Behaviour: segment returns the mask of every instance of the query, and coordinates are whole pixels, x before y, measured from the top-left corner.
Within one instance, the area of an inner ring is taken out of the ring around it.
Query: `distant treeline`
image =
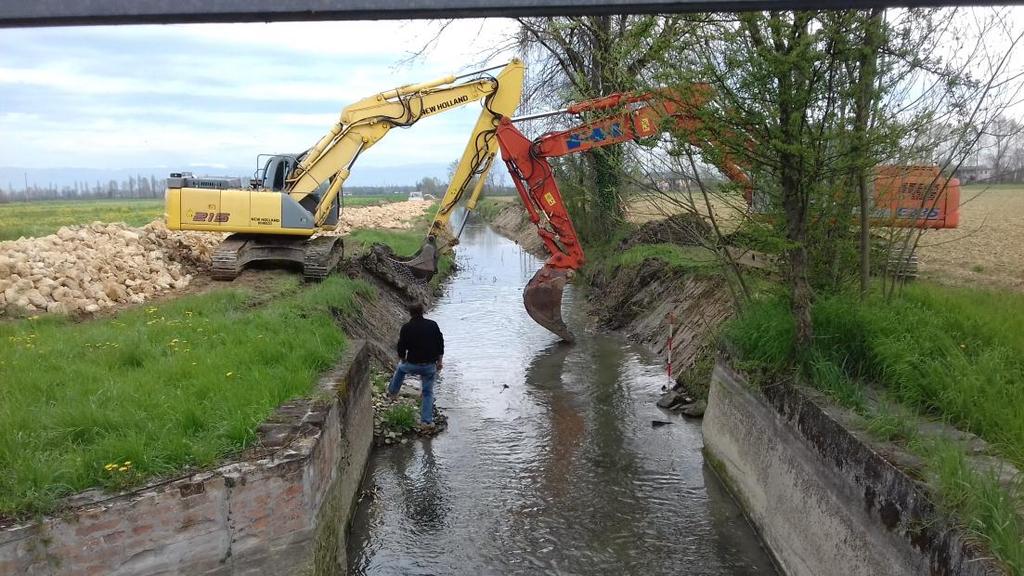
[[[45,186],[31,184],[21,189],[15,189],[9,184],[7,188],[0,187],[0,203],[27,201],[54,200],[99,199],[163,198],[166,181],[164,178],[138,175],[121,181],[110,180],[105,184],[99,181],[92,183],[83,181],[68,185],[57,186],[52,184]]]
[[[57,200],[133,199],[163,198],[167,181],[163,178],[139,176],[120,181],[111,180],[105,185],[100,182],[92,184],[85,182],[77,183],[73,186],[50,186],[46,187],[31,185],[26,189],[15,190],[8,188],[0,188],[0,203]],[[345,188],[345,194],[356,196],[381,196],[403,194],[418,190],[424,191],[421,185],[390,185],[386,186],[355,186]],[[516,194],[512,186],[488,186],[485,191],[488,196],[499,196]],[[439,197],[444,194],[444,188],[439,190],[425,191]]]

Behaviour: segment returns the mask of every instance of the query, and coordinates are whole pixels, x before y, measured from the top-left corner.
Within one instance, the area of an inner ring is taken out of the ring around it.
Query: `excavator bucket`
[[[555,268],[549,265],[544,265],[533,277],[524,290],[523,297],[525,308],[532,319],[545,328],[570,343],[574,341],[574,337],[562,319],[561,308],[564,288],[569,278],[567,269]]]
[[[416,253],[408,259],[404,260],[392,260],[395,264],[405,268],[415,279],[423,281],[429,281],[437,271],[438,253],[435,239],[431,236]]]

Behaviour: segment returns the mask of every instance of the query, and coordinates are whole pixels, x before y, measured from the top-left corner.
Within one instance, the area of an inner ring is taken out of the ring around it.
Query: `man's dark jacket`
[[[402,326],[397,346],[398,355],[407,362],[418,364],[434,363],[444,354],[444,343],[443,336],[436,322],[421,317],[412,319]]]

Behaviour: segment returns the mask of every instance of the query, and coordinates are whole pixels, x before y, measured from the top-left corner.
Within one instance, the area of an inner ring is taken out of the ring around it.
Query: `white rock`
[[[25,295],[31,305],[44,309],[45,309],[48,303],[46,298],[36,289],[31,289]]]

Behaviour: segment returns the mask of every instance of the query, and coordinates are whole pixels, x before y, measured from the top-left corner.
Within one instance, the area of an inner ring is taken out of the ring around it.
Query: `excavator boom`
[[[519,131],[508,117],[504,117],[498,126],[497,134],[502,156],[530,219],[538,228],[538,233],[551,255],[524,290],[524,305],[529,315],[539,324],[570,343],[574,339],[561,317],[561,306],[563,290],[571,272],[581,267],[585,262],[583,251],[561,196],[550,165],[543,157],[536,154],[534,143]]]
[[[500,118],[514,113],[520,102],[525,72],[524,66],[517,60],[509,64],[495,77],[493,90],[483,101],[483,107],[446,190],[440,201],[439,207],[429,227],[426,240],[420,250],[410,259],[397,262],[409,270],[414,277],[425,280],[430,278],[437,272],[437,260],[440,253],[458,242],[458,233],[453,234],[449,227],[449,220],[457,205],[468,195],[465,205],[470,211],[475,207],[498,147],[495,131]]]

